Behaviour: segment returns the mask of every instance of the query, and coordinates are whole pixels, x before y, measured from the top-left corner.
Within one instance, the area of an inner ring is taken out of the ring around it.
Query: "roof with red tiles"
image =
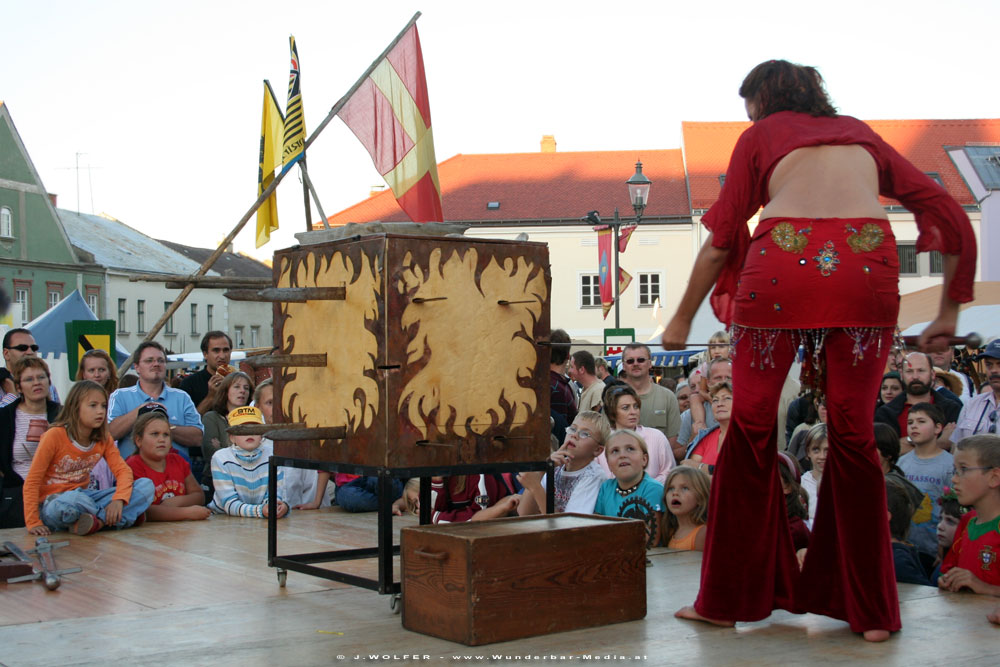
[[[643,172],[652,182],[645,219],[690,215],[681,150],[664,150],[534,153],[457,155],[437,165],[446,221],[475,223],[576,220],[595,208],[603,217],[611,217],[616,205],[624,217],[633,215],[625,182],[632,176],[637,158],[643,162]],[[338,226],[351,222],[408,221],[388,189],[329,217],[329,225]],[[488,202],[499,202],[499,209],[487,209]]]
[[[972,205],[976,203],[968,188],[945,151],[945,147],[1000,142],[1000,119],[932,120],[877,120],[865,122],[892,146],[924,172],[936,172],[951,195],[962,205]],[[683,151],[691,191],[691,205],[693,209],[708,209],[716,200],[722,187],[718,177],[725,173],[730,154],[740,134],[750,126],[750,122],[682,122]],[[884,205],[899,204],[894,200],[882,198]]]

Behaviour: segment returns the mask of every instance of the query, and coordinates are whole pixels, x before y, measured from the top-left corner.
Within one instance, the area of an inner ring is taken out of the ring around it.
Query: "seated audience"
[[[733,391],[731,383],[725,381],[711,386],[710,395],[712,413],[718,423],[716,427],[703,429],[697,435],[688,447],[684,464],[704,470],[710,475],[714,474],[714,469],[724,443],[725,437],[729,427],[732,410]]]
[[[913,508],[906,490],[891,480],[887,480],[886,485],[889,524],[893,553],[894,569],[897,582],[929,586],[933,585],[922,563],[918,550],[906,541],[910,523],[909,517],[913,515]]]
[[[710,482],[708,475],[700,470],[685,465],[681,465],[671,470],[666,479],[664,502],[666,510],[663,539],[669,549],[704,551],[706,533],[703,529],[707,523]]]
[[[248,374],[241,371],[234,371],[224,377],[218,391],[214,394],[215,400],[210,409],[202,415],[204,430],[201,446],[203,459],[209,462],[218,450],[228,448],[232,444],[227,430],[230,425],[227,421],[227,415],[237,408],[248,405],[253,388],[252,381]],[[213,489],[211,465],[206,465],[203,470],[201,482],[209,489]],[[210,501],[212,495],[210,491],[207,495]]]
[[[446,477],[433,477],[431,485],[432,523],[449,523],[486,520],[515,514],[522,497],[517,492],[510,473],[503,474],[478,474]]]
[[[997,565],[997,555],[1000,550],[1000,440],[997,435],[976,435],[964,439],[957,444],[954,460],[954,475],[952,480],[959,503],[974,508],[962,518],[957,530],[954,543],[942,564],[938,586],[946,590],[955,591],[967,589],[975,593],[1000,596],[1000,569]],[[992,622],[997,622],[994,613],[991,617]]]
[[[635,430],[618,429],[610,434],[606,447],[607,461],[614,476],[601,485],[595,507],[595,514],[639,519],[645,522],[647,536],[646,547],[650,548],[660,543],[664,492],[664,486],[645,471],[649,460],[646,442]]]
[[[807,524],[811,531],[819,501],[819,488],[829,449],[826,423],[820,423],[812,427],[807,433],[804,439],[805,454],[809,469],[803,473],[801,485],[803,489],[807,494],[809,499],[809,516],[807,520]]]
[[[894,429],[886,423],[874,423],[875,444],[878,451],[881,468],[887,479],[899,485],[906,490],[909,495],[914,511],[921,506],[924,496],[923,492],[906,479],[905,473],[897,466],[900,453],[899,439]]]
[[[696,433],[710,426],[707,422],[704,404],[709,401],[708,390],[712,382],[710,376],[710,367],[716,359],[729,359],[731,350],[729,334],[724,331],[717,331],[710,337],[707,352],[708,358],[693,371],[688,379],[694,390],[691,397],[691,411],[692,431]]]
[[[262,444],[262,435],[230,435],[230,447],[216,451],[211,460],[212,478],[214,486],[214,497],[208,507],[214,512],[234,516],[265,518],[269,516],[268,461],[273,452],[270,442]],[[227,416],[228,423],[233,426],[244,424],[263,424],[263,416],[256,407],[238,407]],[[276,518],[281,518],[288,513],[289,508],[284,498],[282,469],[278,468],[277,490],[278,496]]]
[[[141,410],[133,430],[133,436],[138,452],[127,459],[126,463],[131,469],[136,480],[143,478],[150,479],[154,486],[154,498],[146,514],[150,521],[200,520],[208,518],[211,512],[205,505],[205,497],[203,489],[192,473],[189,464],[172,449],[169,420],[161,406],[151,406]]]
[[[132,472],[122,459],[109,433],[106,417],[108,396],[103,387],[93,382],[84,380],[76,383],[70,391],[56,421],[42,437],[23,486],[25,524],[29,533],[40,536],[49,535],[52,531],[67,530],[76,535],[89,535],[107,526],[120,529],[144,522],[146,511],[153,499],[154,489],[152,482],[146,479],[134,480]],[[116,478],[116,487],[99,491],[88,489],[91,469],[104,457]]]
[[[2,488],[0,499],[0,528],[24,527],[24,509],[22,497],[23,485],[42,436],[56,418],[61,406],[52,401],[49,392],[50,377],[47,363],[35,356],[24,356],[14,362],[12,370],[17,394],[12,402],[0,408],[0,481]]]
[[[603,452],[605,442],[610,432],[608,420],[602,414],[591,411],[581,411],[577,416],[572,425],[567,428],[566,438],[561,448],[550,456],[556,466],[554,475],[555,491],[555,512],[593,513],[600,485],[608,478],[608,474],[597,461],[597,456]],[[546,505],[546,481],[544,472],[522,472],[517,478],[525,490],[517,509],[519,515],[538,514]]]
[[[890,371],[883,376],[879,397],[876,402],[876,408],[877,408],[892,402],[895,398],[903,392],[902,380],[899,373],[895,371]]]
[[[104,387],[109,395],[117,389],[119,384],[117,367],[106,350],[94,348],[89,350],[80,358],[75,380],[90,380]]]
[[[937,500],[941,496],[954,467],[952,454],[939,448],[938,439],[944,425],[944,418],[937,406],[927,403],[919,403],[910,407],[907,418],[909,438],[914,449],[901,457],[898,464],[908,480],[923,492],[924,496],[913,517],[908,540],[922,552],[933,559],[937,553],[936,526],[940,519],[940,510]]]
[[[641,401],[635,390],[630,386],[622,383],[609,386],[605,389],[603,398],[604,412],[612,429],[624,429],[636,431],[643,440],[649,464],[646,468],[652,478],[662,484],[668,472],[676,463],[674,456],[667,439],[660,430],[640,425]],[[598,464],[607,471],[609,477],[613,472],[609,467],[606,450],[598,455]]]
[[[789,528],[794,548],[796,552],[807,548],[811,532],[806,522],[809,517],[809,507],[810,501],[807,493],[801,487],[802,472],[796,460],[784,452],[779,451],[778,456],[780,479],[783,493],[785,497]]]
[[[951,488],[945,487],[943,495],[938,499],[941,507],[940,520],[937,526],[938,556],[933,565],[931,580],[936,585],[940,575],[941,565],[954,543],[958,526],[969,508],[960,504],[957,496]]]

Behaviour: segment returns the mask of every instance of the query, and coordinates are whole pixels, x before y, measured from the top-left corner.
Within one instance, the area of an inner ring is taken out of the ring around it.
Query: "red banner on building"
[[[604,318],[606,319],[609,312],[613,305],[612,285],[610,281],[610,274],[613,237],[612,230],[606,227],[598,230],[599,276],[599,288]]]

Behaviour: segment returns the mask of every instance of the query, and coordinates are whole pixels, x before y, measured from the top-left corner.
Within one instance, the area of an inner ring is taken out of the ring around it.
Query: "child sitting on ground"
[[[963,517],[957,529],[954,543],[942,564],[938,586],[951,592],[967,588],[978,594],[1000,596],[1000,564],[997,559],[1000,554],[1000,522],[1000,437],[990,434],[966,437],[957,444],[954,465],[953,487],[960,503],[975,509]]]
[[[918,403],[911,407],[907,416],[907,432],[914,449],[901,457],[897,463],[910,482],[924,494],[921,504],[915,509],[908,541],[933,560],[937,553],[936,526],[940,519],[940,509],[937,503],[954,467],[952,454],[938,448],[937,440],[944,426],[944,416],[939,407],[929,403]]]
[[[645,441],[634,431],[622,429],[611,432],[605,448],[608,464],[614,476],[601,485],[595,507],[594,514],[641,519],[646,523],[647,538],[646,545],[647,549],[659,544],[662,521],[664,486],[646,473],[645,468],[648,463],[648,455]]]
[[[138,451],[126,460],[126,464],[131,468],[136,480],[144,478],[152,480],[155,489],[153,501],[146,513],[150,521],[200,520],[208,518],[211,512],[205,505],[204,492],[192,473],[187,461],[173,450],[169,420],[164,409],[158,404],[141,407],[131,435]]]
[[[897,483],[907,491],[914,509],[920,506],[925,495],[905,477],[905,473],[897,466],[900,455],[900,440],[897,432],[891,425],[877,421],[874,425],[875,442],[878,453],[881,468],[887,480]]]
[[[904,488],[892,480],[886,480],[886,487],[888,514],[896,582],[929,586],[933,585],[921,561],[920,555],[916,548],[906,541],[913,509],[909,496]]]
[[[521,496],[517,493],[510,473],[441,477],[432,477],[431,490],[432,523],[448,523],[485,520],[504,517],[516,512]]]
[[[25,524],[30,534],[43,536],[55,531],[67,529],[75,535],[89,535],[107,526],[119,529],[142,523],[154,494],[153,483],[147,479],[133,480],[132,470],[124,463],[107,427],[107,393],[101,385],[85,380],[74,384],[57,419],[41,438],[23,486]],[[88,490],[92,468],[102,459],[106,459],[118,486],[102,490]]]
[[[710,481],[709,476],[701,470],[683,465],[671,470],[666,479],[664,500],[667,511],[663,538],[667,547],[674,549],[704,551],[706,533],[703,529],[707,522]]]
[[[793,544],[796,551],[807,548],[811,532],[806,522],[809,514],[809,497],[803,490],[800,483],[802,474],[796,460],[786,453],[778,451],[778,456],[780,479],[783,493],[785,497],[789,528]]]
[[[936,531],[938,543],[938,556],[933,565],[931,580],[936,586],[941,573],[941,565],[954,543],[958,526],[963,516],[968,512],[968,508],[960,504],[954,491],[949,487],[945,487],[942,495],[938,502],[940,506],[940,520],[937,525]]]
[[[266,518],[269,514],[268,470],[272,447],[271,442],[263,443],[260,435],[230,435],[231,446],[216,451],[211,460],[212,479],[215,493],[209,507],[213,512],[235,516]],[[263,416],[258,408],[247,406],[233,409],[227,417],[228,425],[235,426],[246,424],[263,424]],[[277,488],[278,494],[276,518],[281,518],[287,514],[289,509],[283,494],[283,474],[280,467],[277,471]]]
[[[566,430],[565,440],[561,448],[549,456],[556,465],[554,476],[555,512],[593,513],[600,487],[607,478],[607,474],[596,459],[604,451],[604,444],[610,432],[609,422],[602,414],[592,411],[583,411],[578,414],[571,425]],[[543,472],[525,472],[518,475],[517,479],[526,490],[518,507],[518,515],[539,514],[546,505],[546,480]]]
[[[809,515],[806,523],[811,531],[818,504],[819,487],[829,448],[827,433],[827,427],[825,423],[819,423],[810,428],[805,438],[805,455],[811,469],[802,475],[801,488],[808,494],[808,509]]]

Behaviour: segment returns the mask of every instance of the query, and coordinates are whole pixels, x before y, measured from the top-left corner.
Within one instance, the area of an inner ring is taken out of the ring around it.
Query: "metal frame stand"
[[[273,456],[269,459],[269,509],[267,522],[268,540],[268,566],[277,568],[279,585],[284,586],[288,570],[376,591],[381,594],[397,594],[401,592],[401,582],[394,581],[392,557],[399,554],[399,546],[393,544],[392,508],[393,501],[391,479],[420,478],[420,525],[429,524],[431,519],[431,477],[469,474],[544,471],[547,477],[546,492],[546,513],[554,512],[554,465],[551,461],[461,465],[454,466],[389,468],[384,466],[370,466]],[[378,516],[378,542],[376,547],[370,547],[277,556],[277,470],[279,466],[302,468],[377,477],[379,501]],[[340,571],[317,567],[313,564],[364,559],[378,557],[378,579],[366,578]]]

